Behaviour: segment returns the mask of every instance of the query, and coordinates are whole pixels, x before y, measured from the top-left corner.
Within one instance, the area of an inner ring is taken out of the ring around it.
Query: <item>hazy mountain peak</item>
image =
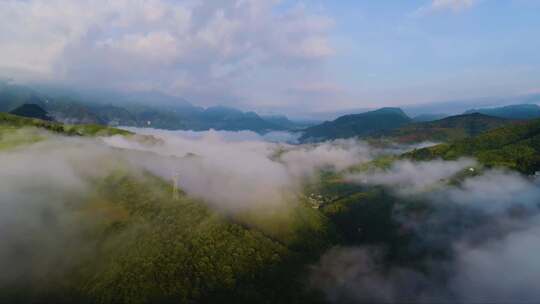
[[[24,104],[9,112],[12,114],[19,116],[31,118],[35,118],[49,121],[53,120],[49,115],[43,108],[36,104]]]
[[[384,107],[370,112],[375,113],[380,113],[378,114],[384,113],[388,113],[399,114],[405,116],[407,116],[403,110],[401,108],[397,107]]]

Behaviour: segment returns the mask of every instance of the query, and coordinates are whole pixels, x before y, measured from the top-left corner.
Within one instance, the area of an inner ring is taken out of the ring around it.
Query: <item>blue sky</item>
[[[337,51],[329,64],[333,73],[339,81],[363,98],[384,103],[408,102],[412,103],[496,95],[513,95],[540,89],[540,1],[477,1],[470,7],[458,10],[446,9],[420,14],[418,9],[430,4],[426,1],[336,1],[323,4],[336,21],[332,39]]]
[[[294,115],[393,105],[421,104],[431,102],[517,95],[540,91],[540,0],[389,0],[381,1],[353,0],[122,0],[2,0],[0,4],[0,77],[8,77],[20,82],[52,82],[66,85],[134,91],[155,90],[182,97],[198,105],[207,106],[219,104],[266,112],[284,113]]]

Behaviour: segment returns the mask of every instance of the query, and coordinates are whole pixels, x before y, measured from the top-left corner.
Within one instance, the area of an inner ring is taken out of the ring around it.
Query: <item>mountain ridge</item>
[[[400,143],[416,143],[424,141],[443,142],[477,136],[482,133],[514,122],[512,120],[476,113],[451,116],[438,120],[426,122],[416,122],[405,125],[397,129],[382,133],[381,136],[394,140]]]
[[[540,118],[540,107],[536,104],[514,104],[500,107],[490,108],[484,108],[467,110],[464,114],[480,113],[492,116],[510,119],[533,119]]]

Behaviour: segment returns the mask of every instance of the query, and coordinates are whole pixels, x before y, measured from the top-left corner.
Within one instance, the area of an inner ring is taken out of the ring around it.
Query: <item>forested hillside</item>
[[[18,277],[7,282],[0,280],[0,302],[24,303],[143,303],[170,302],[301,303],[318,301],[313,292],[307,290],[302,277],[310,263],[314,263],[319,255],[338,239],[328,220],[304,202],[291,202],[291,207],[270,215],[254,215],[250,212],[231,215],[209,208],[204,201],[188,197],[180,188],[178,197],[172,196],[173,188],[170,183],[147,172],[140,172],[112,154],[112,159],[101,159],[102,171],[113,171],[102,178],[89,177],[86,181],[91,190],[80,193],[59,193],[58,199],[42,205],[44,216],[39,222],[49,228],[28,239],[5,239],[6,252],[2,252],[1,259],[16,255],[24,266],[17,269]],[[49,141],[70,145],[68,141],[51,138],[47,131],[61,135],[96,136],[127,135],[131,133],[110,128],[80,125],[75,127],[0,113],[0,151],[12,155],[39,142],[46,145]],[[48,238],[57,238],[52,248],[46,243]]]
[[[182,196],[176,200],[171,200],[171,186],[151,176],[132,176],[126,172],[118,172],[102,180],[95,182],[95,191],[88,196],[79,198],[83,203],[69,211],[79,216],[84,229],[79,235],[71,236],[81,243],[82,248],[63,243],[66,256],[78,256],[75,260],[63,260],[59,257],[52,257],[48,263],[57,263],[66,270],[59,274],[55,268],[36,273],[23,273],[20,284],[15,283],[0,290],[0,299],[19,302],[48,301],[59,303],[85,302],[108,303],[202,302],[271,303],[281,302],[302,303],[309,299],[300,282],[302,269],[321,248],[302,248],[302,244],[293,244],[267,235],[257,229],[235,221],[209,209],[201,202]],[[18,248],[34,259],[40,261],[40,251],[31,251],[35,243],[19,241]],[[322,232],[310,236],[322,244],[327,236]],[[62,222],[53,215],[49,220],[51,225],[58,225],[57,229],[62,229]],[[309,242],[310,235],[305,234],[301,242]],[[27,265],[34,270],[37,265]]]
[[[528,122],[504,127],[489,131],[474,138],[469,138],[445,144],[413,151],[408,156],[418,160],[434,159],[439,157],[445,159],[456,159],[463,156],[472,156],[478,158],[482,163],[492,166],[503,166],[518,170],[524,173],[531,174],[540,170],[540,120],[535,120]]]
[[[130,132],[124,130],[98,125],[69,125],[56,122],[40,120],[42,119],[24,117],[6,113],[0,113],[0,128],[9,129],[15,129],[31,127],[42,129],[56,133],[63,134],[63,135],[96,136],[125,135],[130,134]]]
[[[382,137],[387,137],[398,142],[405,143],[410,143],[426,141],[439,142],[444,142],[476,136],[484,132],[514,122],[506,119],[475,113],[469,114],[453,116],[438,120],[427,122],[409,124],[394,130],[382,133]]]

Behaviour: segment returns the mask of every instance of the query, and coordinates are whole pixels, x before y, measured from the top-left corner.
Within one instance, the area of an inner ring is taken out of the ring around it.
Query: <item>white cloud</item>
[[[8,0],[0,2],[0,71],[18,71],[17,75],[25,75],[27,79],[38,75],[56,81],[71,81],[78,84],[127,88],[147,88],[158,89],[185,96],[196,101],[223,96],[237,97],[240,85],[255,74],[281,79],[273,74],[278,67],[282,74],[307,73],[304,66],[317,65],[335,52],[327,37],[333,25],[333,20],[318,13],[312,13],[308,7],[299,4],[284,10],[281,1],[251,0],[219,1],[192,0],[188,1],[170,1],[164,0],[130,1],[126,0],[108,1],[31,0],[25,1]]]
[[[307,146],[295,146],[270,142],[264,137],[248,131],[238,132],[208,131],[209,132],[170,131],[150,129],[130,129],[139,133],[150,135],[160,139],[159,144],[150,144],[134,139],[117,136],[103,139],[107,144],[114,147],[136,151],[153,152],[143,154],[139,153],[127,154],[132,163],[168,180],[175,174],[179,173],[179,184],[190,195],[203,199],[216,207],[230,211],[243,210],[255,207],[265,207],[282,206],[301,191],[300,187],[305,180],[311,178],[317,169],[328,168],[340,170],[357,163],[370,160],[375,151],[365,143],[353,141],[339,141]],[[198,157],[186,157],[192,153]]]
[[[268,142],[261,136],[252,132],[182,132],[145,129],[140,131],[156,136],[154,138],[139,136],[129,138],[117,137],[98,139],[62,137],[34,130],[23,130],[12,135],[14,139],[41,136],[46,140],[17,148],[0,151],[0,238],[4,246],[0,246],[0,284],[11,283],[14,278],[24,280],[50,278],[51,274],[62,274],[88,254],[94,254],[95,244],[87,239],[87,229],[94,219],[102,220],[102,215],[84,212],[95,199],[96,183],[119,169],[126,170],[135,178],[143,171],[149,171],[170,182],[173,174],[178,173],[180,186],[190,196],[204,199],[207,204],[227,213],[264,208],[264,215],[269,215],[271,211],[286,212],[297,200],[295,196],[303,179],[316,168],[323,166],[340,167],[366,158],[367,146],[360,144],[357,148],[352,142],[332,147],[328,144],[301,149],[296,153],[297,147]],[[283,155],[291,155],[280,161],[272,157],[279,148],[287,147]],[[186,156],[189,152],[197,155]]]
[[[389,170],[353,177],[368,183],[385,185],[399,194],[410,194],[421,190],[423,195],[415,198],[423,201],[430,207],[420,211],[415,207],[408,209],[406,204],[395,206],[392,215],[399,227],[399,233],[408,231],[411,242],[400,243],[398,251],[389,246],[371,247],[362,246],[330,249],[312,269],[311,286],[322,290],[329,302],[337,303],[536,303],[540,294],[535,284],[540,278],[540,264],[536,255],[530,253],[540,251],[540,179],[533,179],[514,172],[497,169],[484,171],[479,175],[467,178],[458,185],[448,184],[433,188],[440,178],[450,177],[461,169],[474,164],[467,160],[449,162],[437,161],[417,163],[406,161],[396,162]],[[386,257],[389,250],[394,253],[399,252],[400,261],[396,263]],[[437,253],[423,255],[423,251]],[[412,254],[414,261],[407,261]]]

